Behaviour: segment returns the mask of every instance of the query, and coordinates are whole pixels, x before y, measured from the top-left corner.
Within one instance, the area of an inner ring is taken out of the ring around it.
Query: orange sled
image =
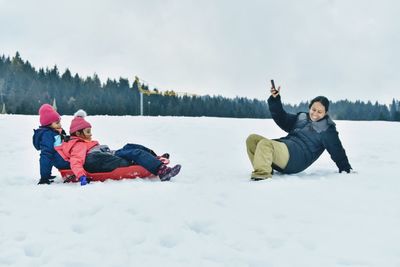
[[[100,181],[102,182],[108,179],[116,180],[127,179],[144,178],[153,177],[155,176],[143,167],[139,165],[132,165],[130,166],[117,168],[110,172],[105,172],[91,173],[87,172],[87,178],[91,181]],[[65,183],[70,182],[78,182],[79,180],[73,173],[71,169],[66,169],[62,170],[60,169],[59,171]],[[170,160],[162,158],[161,160],[164,164],[168,164]]]

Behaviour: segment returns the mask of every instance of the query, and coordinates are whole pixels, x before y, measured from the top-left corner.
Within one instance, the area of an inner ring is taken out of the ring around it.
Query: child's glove
[[[87,184],[88,183],[87,178],[86,176],[81,176],[79,180],[80,180],[81,187],[82,186],[83,186]]]

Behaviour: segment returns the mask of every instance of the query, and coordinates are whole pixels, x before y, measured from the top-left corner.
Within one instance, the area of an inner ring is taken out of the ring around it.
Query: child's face
[[[82,130],[82,133],[80,133],[79,131],[78,136],[81,138],[88,141],[91,141],[92,138],[90,137],[92,137],[91,128],[86,128]]]
[[[61,122],[59,119],[58,121],[54,122],[51,124],[50,123],[50,128],[57,130],[58,130],[62,129]]]

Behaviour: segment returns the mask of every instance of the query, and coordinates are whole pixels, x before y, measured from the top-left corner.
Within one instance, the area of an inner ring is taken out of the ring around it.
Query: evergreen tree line
[[[83,108],[91,115],[140,115],[140,94],[137,80],[131,84],[128,79],[121,78],[117,81],[109,79],[103,84],[95,73],[92,77],[81,78],[78,74],[73,75],[68,68],[61,74],[57,67],[36,70],[28,61],[24,61],[18,52],[13,58],[0,56],[0,105],[5,104],[7,113],[18,114],[37,114],[39,107],[44,103],[51,103],[55,100],[59,112],[66,115],[73,114],[76,110]],[[229,98],[218,96],[179,96],[173,91],[169,91],[167,95],[157,94],[143,95],[143,107],[144,115],[157,116],[202,116],[248,118],[271,118],[266,101],[241,97]],[[383,104],[359,101],[353,102],[346,100],[330,103],[330,114],[334,119],[351,120],[387,120],[400,121],[400,102],[394,99],[389,107]],[[284,104],[285,111],[294,113],[308,110],[308,102],[302,102],[297,105]],[[157,89],[151,89],[147,86],[141,86],[145,90],[157,93]]]

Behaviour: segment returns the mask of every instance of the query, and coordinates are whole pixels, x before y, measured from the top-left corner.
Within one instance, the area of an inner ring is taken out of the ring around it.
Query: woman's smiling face
[[[326,114],[327,113],[324,106],[319,102],[314,102],[310,108],[309,113],[310,119],[313,121],[317,121],[323,118]]]

